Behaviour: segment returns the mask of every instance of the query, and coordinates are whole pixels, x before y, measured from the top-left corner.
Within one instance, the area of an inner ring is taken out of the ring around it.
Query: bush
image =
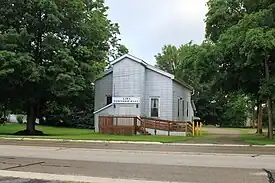
[[[24,115],[17,115],[16,117],[17,121],[19,124],[23,124]]]

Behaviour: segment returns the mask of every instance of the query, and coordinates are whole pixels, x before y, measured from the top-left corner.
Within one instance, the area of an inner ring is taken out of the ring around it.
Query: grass
[[[106,140],[111,141],[109,140],[116,141],[140,141],[157,142],[168,143],[177,142],[181,142],[202,138],[207,135],[194,137],[172,136],[128,136],[112,135],[95,133],[93,130],[85,129],[64,128],[58,127],[53,127],[37,125],[35,129],[43,131],[48,136],[33,136],[30,138],[37,138],[54,139],[87,140]],[[0,126],[0,136],[3,137],[27,137],[25,136],[19,136],[11,135],[18,131],[26,129],[24,124],[7,124],[4,126]]]
[[[240,137],[243,141],[249,144],[254,145],[266,145],[275,144],[275,136],[273,140],[269,140],[265,135],[249,134],[241,134]]]

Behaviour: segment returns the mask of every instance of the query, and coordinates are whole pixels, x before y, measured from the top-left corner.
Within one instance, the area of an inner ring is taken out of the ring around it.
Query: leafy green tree
[[[271,103],[273,90],[274,64],[274,28],[275,24],[274,19],[274,2],[269,0],[261,1],[253,1],[253,3],[243,0],[232,4],[233,1],[228,0],[223,3],[218,0],[211,0],[208,2],[210,11],[207,16],[207,36],[217,43],[217,48],[221,54],[218,61],[220,66],[219,69],[223,75],[223,88],[237,91],[240,90],[254,97],[258,102],[258,107],[264,100],[267,103],[269,124],[269,138],[272,138],[272,114]],[[218,3],[222,3],[222,6],[217,6]]]
[[[115,50],[112,54],[111,57],[113,60],[118,58],[124,55],[125,53],[126,55],[129,51],[125,45],[119,44],[116,48],[115,46]]]
[[[251,116],[251,105],[250,98],[244,94],[238,93],[232,93],[226,97],[228,101],[225,106],[226,111],[222,114],[223,122],[223,126],[234,127],[245,127],[247,121]]]
[[[221,93],[215,86],[215,82],[217,73],[217,66],[214,61],[216,56],[214,46],[216,46],[209,41],[204,41],[201,45],[197,45],[190,42],[186,44],[182,45],[178,48],[174,46],[169,45],[162,48],[163,52],[156,55],[157,62],[157,66],[175,75],[177,79],[182,80],[188,83],[194,87],[195,91],[193,98],[198,112],[197,115],[203,119],[207,123],[211,123],[215,124],[221,122],[221,115],[218,115],[223,113],[224,98],[225,94]],[[171,61],[174,61],[174,65],[175,66],[171,65]]]
[[[215,42],[217,42],[220,36],[229,28],[234,25],[238,23],[238,21],[242,19],[246,11],[246,9],[244,9],[244,5],[243,0],[208,0],[207,5],[208,7],[208,11],[206,15],[206,37],[210,39]]]
[[[177,47],[170,45],[165,45],[162,49],[162,53],[158,53],[155,57],[157,61],[157,65],[156,66],[163,70],[164,70],[172,74],[175,74],[176,70],[177,67],[180,61],[179,55],[179,51],[178,51]]]
[[[113,23],[108,19],[106,14],[107,8],[104,4],[103,0],[94,1],[90,0],[29,0],[23,1],[13,0],[1,1],[0,14],[0,83],[5,83],[2,100],[6,98],[12,99],[13,103],[20,103],[27,114],[27,124],[25,133],[30,134],[42,134],[35,130],[35,120],[39,115],[40,108],[43,108],[48,102],[60,101],[64,103],[77,97],[90,86],[96,76],[107,64],[108,57],[118,47],[118,25]]]

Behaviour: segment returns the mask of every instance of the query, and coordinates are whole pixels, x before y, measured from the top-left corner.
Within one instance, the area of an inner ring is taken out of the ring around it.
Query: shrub
[[[16,117],[17,121],[19,124],[23,124],[24,115],[17,115]]]

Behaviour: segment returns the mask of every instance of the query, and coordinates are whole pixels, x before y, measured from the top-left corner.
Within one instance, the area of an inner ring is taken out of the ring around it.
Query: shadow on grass
[[[271,140],[268,139],[266,135],[262,134],[264,135],[254,134],[244,134],[240,135],[240,138],[246,142],[252,145],[264,145],[275,144],[275,139]]]
[[[14,135],[19,136],[17,135],[24,136],[48,136],[48,135],[43,133],[42,131],[36,130],[32,131],[26,130],[22,130],[17,132],[16,132],[13,134],[11,135]]]

